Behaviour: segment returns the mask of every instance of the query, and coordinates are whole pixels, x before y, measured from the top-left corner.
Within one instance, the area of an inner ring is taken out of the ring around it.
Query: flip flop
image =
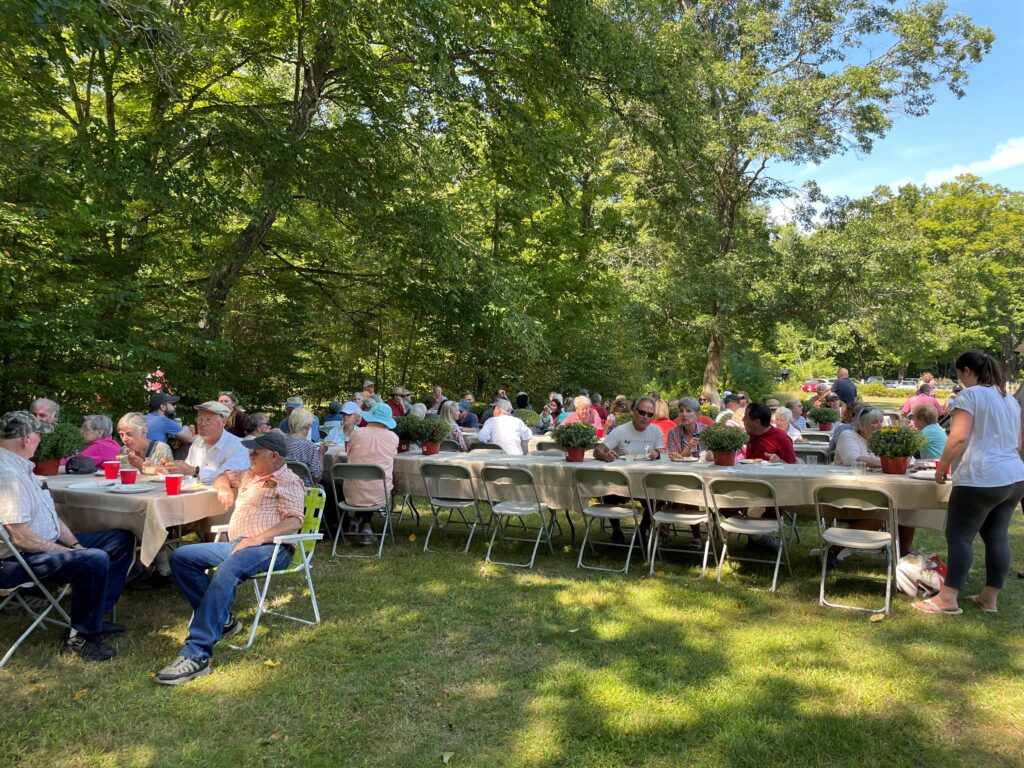
[[[973,595],[966,598],[968,601],[973,603],[979,607],[984,613],[994,614],[998,613],[998,608],[989,608],[982,604],[980,599],[980,595]]]
[[[912,603],[912,607],[916,610],[929,614],[942,613],[950,615],[962,615],[963,609],[959,607],[952,609],[943,609],[939,607],[934,603],[932,598],[928,598],[916,603]],[[928,606],[927,608],[920,606]]]

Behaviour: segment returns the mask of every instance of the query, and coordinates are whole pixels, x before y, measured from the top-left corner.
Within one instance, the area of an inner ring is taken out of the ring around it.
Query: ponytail
[[[979,350],[969,350],[958,357],[953,366],[958,370],[970,370],[977,376],[979,384],[996,387],[1002,396],[1006,396],[1005,381],[1000,364],[991,356]]]

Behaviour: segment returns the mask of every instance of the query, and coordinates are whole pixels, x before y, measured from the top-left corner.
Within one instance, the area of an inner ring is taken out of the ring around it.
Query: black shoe
[[[222,634],[222,639],[235,636],[241,632],[243,628],[241,623],[234,614],[229,614],[228,620],[226,622],[223,627]]]
[[[125,625],[119,623],[103,621],[101,629],[99,634],[104,638],[115,637],[124,634],[127,628]]]
[[[617,528],[612,530],[611,537],[612,543],[619,544],[625,544],[625,538],[623,533],[621,529]]]
[[[116,650],[102,641],[102,636],[89,636],[79,633],[64,642],[59,653],[64,654],[72,653],[87,661],[107,661],[116,656]]]
[[[155,674],[154,680],[157,684],[166,685],[180,685],[210,673],[209,660],[197,661],[180,655],[168,665]]]
[[[838,553],[830,549],[829,549],[827,553],[826,560],[826,571],[832,571],[838,567]]]

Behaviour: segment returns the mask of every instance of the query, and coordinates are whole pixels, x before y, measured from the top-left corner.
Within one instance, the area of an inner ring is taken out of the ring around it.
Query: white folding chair
[[[789,553],[789,544],[785,532],[785,518],[778,507],[774,488],[767,482],[759,480],[713,478],[708,485],[708,497],[712,504],[716,524],[722,543],[722,550],[718,565],[717,581],[721,582],[723,567],[728,560],[774,564],[771,592],[776,590],[781,561],[784,555],[791,576],[792,572]],[[728,534],[740,535],[749,537],[772,536],[776,537],[778,548],[774,561],[762,558],[728,556]],[[774,512],[775,518],[749,518],[745,516],[746,510],[756,507],[768,508]],[[722,511],[729,508],[741,510],[738,516],[727,517]]]
[[[628,573],[633,547],[639,543],[642,556],[647,559],[646,549],[640,539],[640,527],[642,508],[638,500],[633,497],[628,478],[623,472],[613,469],[578,468],[573,473],[574,485],[579,506],[586,522],[586,526],[578,557],[577,568],[618,573]],[[597,542],[605,547],[627,547],[626,563],[622,569],[614,569],[584,564],[584,554],[589,543],[594,554],[594,543],[590,537],[592,525],[595,520],[608,521],[630,522],[632,526],[629,543]],[[602,502],[604,496],[620,496],[627,500],[622,504],[610,504]],[[597,504],[589,503],[596,498]]]
[[[392,516],[392,499],[387,487],[386,473],[383,468],[375,464],[339,464],[332,466],[332,479],[336,489],[344,489],[343,481],[379,482],[384,501],[377,505],[366,507],[353,506],[342,500],[343,494],[337,494],[337,508],[339,512],[339,525],[334,537],[331,557],[347,557],[351,558],[366,557],[381,557],[385,540],[388,535],[394,544]],[[342,521],[346,513],[351,518],[367,512],[380,514],[385,522],[380,533],[374,531],[368,534],[357,529],[355,533],[346,534]],[[344,546],[346,535],[358,537],[357,541],[368,535],[380,539],[375,554],[357,554],[353,552],[338,554],[339,540]]]
[[[487,466],[482,470],[481,478],[494,521],[493,530],[484,561],[504,565],[532,569],[542,540],[546,540],[549,551],[553,553],[551,538],[551,520],[545,521],[545,506],[541,504],[537,491],[535,478],[529,470],[522,468]],[[532,554],[528,564],[491,560],[491,554],[495,542],[499,538],[504,541],[534,542]],[[517,528],[522,534],[530,534],[533,529],[527,525],[526,520],[535,515],[540,518],[535,537],[507,535],[509,528]]]
[[[895,565],[900,556],[895,505],[891,496],[883,490],[837,485],[816,487],[814,494],[815,509],[819,532],[822,565],[819,598],[819,605],[852,610],[879,612],[875,609],[829,602],[826,598],[827,563],[829,548],[835,546],[864,551],[884,550],[886,556],[885,603],[881,611],[887,614],[891,609],[892,584],[895,577]],[[865,518],[881,519],[883,530],[866,530],[840,527],[833,524],[838,520],[864,519]],[[876,581],[877,577],[850,575],[845,577]]]
[[[484,527],[475,486],[471,473],[468,469],[460,465],[441,463],[422,463],[421,474],[433,518],[425,539],[423,551],[428,553],[431,536],[435,530],[447,533],[452,526],[466,529],[469,533],[462,553],[467,554],[477,526]],[[473,519],[467,518],[465,510],[472,510]],[[448,516],[442,525],[442,513],[447,510]]]
[[[713,542],[715,528],[710,506],[706,498],[705,485],[702,476],[690,473],[651,472],[643,477],[644,493],[653,516],[648,547],[649,575],[653,576],[655,571],[655,560],[658,553],[662,526],[667,526],[669,535],[678,528],[686,528],[689,534],[691,526],[704,526],[706,532],[701,575],[705,577],[709,553],[713,553],[717,564],[718,554]],[[658,505],[665,502],[681,504],[694,507],[694,511],[677,509],[658,509]],[[661,551],[700,555],[699,551],[688,549],[669,549],[661,546]]]
[[[260,619],[264,613],[272,614],[307,625],[319,624],[321,620],[311,573],[311,565],[316,543],[324,538],[319,531],[326,502],[326,494],[321,487],[307,489],[304,501],[304,521],[298,533],[274,537],[273,541],[274,547],[270,562],[275,562],[282,546],[294,545],[295,549],[291,559],[284,568],[253,575],[250,580],[254,588],[257,604],[247,642],[243,645],[229,645],[236,650],[245,650],[252,646]],[[309,590],[313,613],[313,620],[287,614],[266,608],[266,600],[273,576],[303,573]],[[228,525],[211,527],[211,532],[216,534],[216,541],[227,536]]]
[[[2,669],[20,646],[41,625],[48,624],[66,629],[70,627],[71,619],[59,603],[71,589],[69,584],[60,585],[54,593],[42,583],[17,549],[12,545],[6,527],[0,521],[0,541],[12,554],[10,555],[25,572],[25,580],[18,584],[7,588],[0,588],[0,614],[11,601],[16,602],[32,619],[31,623],[15,641],[0,659],[0,669]],[[40,609],[33,607],[20,592],[33,589],[37,590],[46,604]],[[56,612],[60,619],[50,618],[50,612]]]

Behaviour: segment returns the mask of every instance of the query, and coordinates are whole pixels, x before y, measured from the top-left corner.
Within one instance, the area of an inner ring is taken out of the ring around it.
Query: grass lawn
[[[114,642],[120,655],[104,665],[57,657],[58,631],[38,632],[0,673],[4,710],[0,765],[23,766],[423,766],[443,764],[474,766],[955,766],[1021,766],[1024,762],[1024,582],[1011,577],[996,617],[968,605],[962,617],[928,616],[910,610],[908,598],[898,598],[893,616],[875,624],[866,615],[817,606],[817,563],[807,557],[814,525],[805,521],[794,555],[795,577],[782,577],[777,595],[766,592],[769,573],[764,566],[738,565],[719,583],[700,579],[697,559],[670,555],[653,580],[641,568],[627,577],[576,571],[574,550],[564,541],[531,572],[484,565],[482,536],[463,557],[452,542],[440,553],[420,552],[425,528],[403,523],[398,544],[380,561],[330,560],[322,550],[314,562],[324,624],[310,629],[268,616],[252,651],[218,650],[212,675],[180,688],[154,686],[149,676],[175,656],[185,633],[190,611],[172,590],[126,593],[118,618],[131,628]],[[846,598],[880,605],[880,587],[847,581]],[[945,553],[941,535],[919,531],[918,545]],[[13,639],[21,617],[2,616],[0,642]],[[279,598],[296,611],[307,605],[299,588]],[[1024,547],[1024,525],[1018,515],[1011,529],[1017,553]],[[246,589],[238,603],[243,620],[252,616],[252,593]],[[976,560],[966,595],[981,587],[980,562]]]

